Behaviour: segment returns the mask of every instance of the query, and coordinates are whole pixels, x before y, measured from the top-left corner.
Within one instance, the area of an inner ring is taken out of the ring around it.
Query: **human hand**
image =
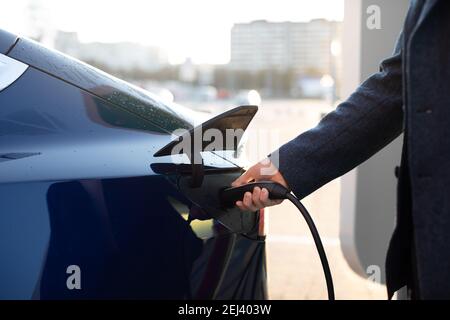
[[[242,175],[231,184],[235,187],[254,181],[271,181],[276,182],[288,188],[287,182],[272,162],[267,158],[260,162],[259,162],[251,167]],[[256,211],[265,207],[272,206],[280,204],[284,200],[273,200],[269,199],[269,193],[267,189],[263,188],[255,187],[253,192],[246,192],[242,200],[236,202],[236,206],[240,208],[243,211]]]

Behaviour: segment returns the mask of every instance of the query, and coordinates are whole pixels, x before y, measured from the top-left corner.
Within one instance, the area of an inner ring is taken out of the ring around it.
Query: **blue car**
[[[179,138],[172,136],[174,130],[183,129],[190,135],[201,125],[222,130],[230,128],[245,130],[257,107],[247,106],[239,107],[204,122],[200,115],[181,106],[164,103],[149,93],[58,52],[48,49],[33,41],[0,30],[0,299],[267,299],[264,223],[263,212],[242,213],[237,208],[223,209],[217,194],[242,173],[242,161],[236,148],[208,151],[202,147],[200,163],[194,163],[187,154],[171,155],[168,151]]]

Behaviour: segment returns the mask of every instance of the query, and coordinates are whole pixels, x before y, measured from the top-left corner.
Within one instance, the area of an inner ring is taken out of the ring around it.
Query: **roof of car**
[[[3,54],[7,54],[9,51],[13,46],[17,40],[17,36],[13,34],[6,31],[0,29],[0,53]]]

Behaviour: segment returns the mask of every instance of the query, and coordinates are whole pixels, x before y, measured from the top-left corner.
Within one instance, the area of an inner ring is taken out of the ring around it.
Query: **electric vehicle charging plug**
[[[253,192],[254,187],[264,188],[268,190],[270,199],[274,200],[287,199],[295,205],[304,218],[309,228],[316,246],[321,262],[326,282],[329,300],[333,300],[335,299],[333,282],[331,273],[326,255],[320,236],[312,218],[307,210],[299,200],[286,188],[280,184],[270,181],[258,181],[235,187],[226,188],[221,191],[219,196],[222,204],[225,208],[229,208],[235,205],[236,201],[241,200],[246,192]]]
[[[223,206],[227,208],[233,207],[238,200],[242,200],[244,193],[248,192],[252,193],[255,187],[264,188],[268,190],[270,199],[275,200],[286,199],[290,191],[279,183],[275,183],[270,181],[263,181],[259,182],[253,182],[243,185],[236,187],[232,187],[221,190],[220,197]]]

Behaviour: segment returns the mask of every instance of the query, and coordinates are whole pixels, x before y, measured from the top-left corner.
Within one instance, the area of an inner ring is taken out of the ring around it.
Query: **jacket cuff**
[[[295,147],[291,146],[290,143],[286,143],[277,150],[268,155],[273,165],[278,168],[279,171],[287,183],[289,187],[298,199],[302,199],[314,191],[315,190],[307,186],[312,184],[308,180],[308,170],[304,167],[305,163],[302,164],[301,157],[294,154]]]

